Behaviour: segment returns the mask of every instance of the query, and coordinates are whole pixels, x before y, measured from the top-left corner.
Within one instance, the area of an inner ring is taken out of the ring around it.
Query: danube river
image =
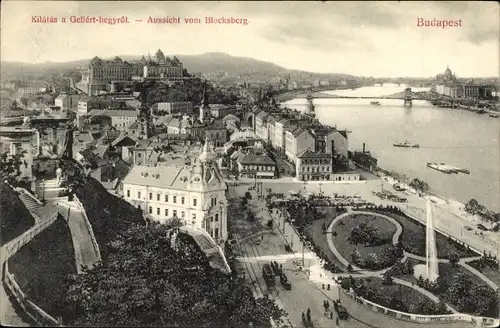
[[[433,192],[440,196],[457,200],[464,203],[473,197],[492,210],[500,211],[500,119],[456,109],[437,108],[425,101],[414,101],[411,108],[403,108],[403,100],[379,100],[380,106],[370,105],[370,99],[314,99],[317,118],[324,124],[335,126],[340,130],[346,129],[353,132],[348,136],[351,150],[361,150],[364,141],[367,148],[378,160],[380,167],[402,173],[411,178],[418,178],[429,183]],[[365,87],[354,90],[326,91],[325,93],[346,96],[372,97],[390,95],[404,90],[405,86],[387,85],[382,86]],[[467,169],[471,174],[445,174],[427,167],[425,163],[438,161]],[[303,110],[306,106],[306,99],[295,99],[282,104],[288,107]],[[420,148],[401,148],[393,147],[394,143],[406,141],[420,144]],[[425,91],[427,88],[412,88],[413,91]]]

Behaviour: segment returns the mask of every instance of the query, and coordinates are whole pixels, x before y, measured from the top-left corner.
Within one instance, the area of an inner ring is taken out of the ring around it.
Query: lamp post
[[[42,179],[42,202],[45,202],[45,179]]]

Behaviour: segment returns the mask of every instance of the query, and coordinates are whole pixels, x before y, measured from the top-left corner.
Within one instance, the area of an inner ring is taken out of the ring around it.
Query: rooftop
[[[163,166],[151,167],[139,166],[135,165],[130,171],[123,181],[124,184],[129,184],[172,189],[185,190],[189,181],[190,169],[184,166]]]

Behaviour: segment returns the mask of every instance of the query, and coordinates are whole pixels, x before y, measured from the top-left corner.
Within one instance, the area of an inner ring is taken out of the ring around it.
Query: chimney
[[[365,148],[366,144],[364,142],[363,144],[363,148],[362,152],[365,153],[365,150],[366,146]]]

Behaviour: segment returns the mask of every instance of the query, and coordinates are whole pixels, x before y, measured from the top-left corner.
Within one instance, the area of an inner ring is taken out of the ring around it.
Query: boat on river
[[[419,148],[419,144],[413,143],[406,141],[402,143],[397,143],[393,144],[394,147],[398,147],[411,148]]]
[[[373,105],[379,106],[382,104],[378,101],[371,101],[370,104]]]
[[[489,116],[495,118],[496,118],[500,117],[500,114],[494,113],[490,113]]]
[[[428,167],[446,174],[458,173],[457,169],[451,166],[445,164],[444,162],[438,163],[434,162],[436,163],[427,163],[427,167]]]

